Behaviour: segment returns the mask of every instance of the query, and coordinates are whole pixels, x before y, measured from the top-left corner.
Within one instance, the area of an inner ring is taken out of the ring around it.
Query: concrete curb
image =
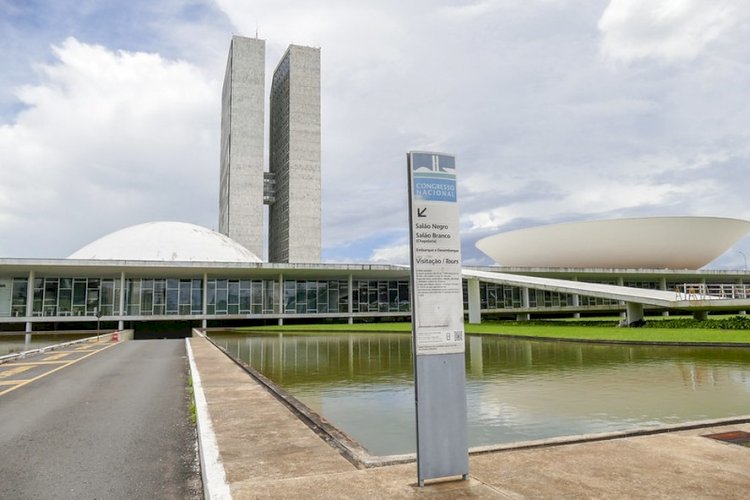
[[[219,450],[208,409],[199,373],[197,369],[189,339],[185,338],[185,343],[189,361],[192,384],[196,408],[196,421],[201,472],[203,483],[204,499],[232,499],[231,491],[226,479],[225,469],[219,455]]]
[[[228,352],[209,337],[204,336],[211,344],[250,376],[257,383],[267,391],[322,439],[340,452],[342,456],[359,469],[403,463],[414,461],[414,458],[407,455],[393,455],[385,457],[377,457],[373,456],[355,440],[340,429],[332,425],[317,413],[261,373]]]

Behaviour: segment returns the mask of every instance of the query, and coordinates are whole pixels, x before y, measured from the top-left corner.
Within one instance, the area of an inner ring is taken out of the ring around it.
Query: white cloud
[[[750,156],[750,102],[745,95],[750,84],[750,35],[747,0],[701,2],[558,0],[441,0],[333,2],[217,0],[196,15],[176,16],[183,3],[160,0],[144,14],[134,5],[128,19],[148,27],[133,41],[107,17],[76,40],[98,40],[111,48],[72,41],[60,45],[51,57],[38,51],[42,34],[22,33],[38,42],[34,60],[47,62],[32,79],[24,69],[12,81],[31,83],[15,94],[26,102],[2,106],[0,133],[0,256],[65,255],[93,238],[125,225],[156,219],[178,219],[215,227],[217,217],[219,98],[230,32],[253,36],[258,25],[260,37],[267,40],[267,79],[289,42],[322,47],[322,163],[324,256],[340,261],[407,258],[394,249],[404,243],[407,226],[405,152],[411,149],[435,149],[457,154],[465,259],[481,258],[470,247],[472,240],[492,232],[566,220],[657,215],[711,215],[750,218],[746,197]],[[8,68],[28,67],[26,44],[4,44]],[[145,47],[149,53],[115,51],[119,47]],[[71,19],[71,26],[92,24],[89,18]],[[118,34],[99,38],[90,33]]]
[[[218,139],[218,82],[204,80],[197,69],[186,62],[165,60],[156,54],[110,50],[70,38],[54,48],[55,62],[38,67],[41,82],[20,88],[16,94],[25,107],[12,123],[0,126],[0,148],[3,152],[0,209],[5,215],[0,221],[0,233],[15,236],[0,240],[0,256],[24,251],[23,256],[62,257],[95,238],[126,225],[161,218],[179,219],[215,226],[215,221],[194,216],[198,213],[216,214],[213,202],[217,175]]]
[[[641,59],[655,59],[669,62],[694,59],[712,42],[734,28],[745,15],[748,5],[747,0],[611,0],[598,22],[598,26],[603,36],[601,46],[602,55],[610,61],[627,63]]]
[[[373,250],[369,260],[372,262],[399,264],[408,264],[410,260],[410,248],[409,244],[399,244],[391,246],[376,248]]]

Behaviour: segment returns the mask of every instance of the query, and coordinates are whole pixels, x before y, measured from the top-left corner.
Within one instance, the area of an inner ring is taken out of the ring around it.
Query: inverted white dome
[[[500,264],[506,266],[531,267],[686,269],[698,269],[706,265],[719,256],[750,231],[750,222],[737,219],[710,217],[654,217],[580,222],[540,226],[497,234],[477,241],[476,247]]]
[[[157,261],[257,263],[261,261],[256,255],[228,237],[207,228],[183,222],[149,222],[119,230],[109,234],[87,245],[70,255],[69,259]]]

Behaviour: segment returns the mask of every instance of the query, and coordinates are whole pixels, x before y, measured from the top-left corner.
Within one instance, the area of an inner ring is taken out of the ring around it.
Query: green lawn
[[[509,321],[493,322],[485,322],[481,324],[465,324],[466,333],[474,333],[584,340],[607,340],[641,342],[706,342],[729,343],[750,343],[750,330],[733,330],[729,329],[680,327],[662,328],[655,326],[644,328],[616,328],[617,319],[603,318],[598,321],[585,322],[561,321],[536,321],[529,324]],[[260,330],[264,331],[327,332],[411,332],[411,323],[356,323],[352,325],[344,324],[321,324],[248,327],[240,329],[247,331]],[[698,326],[706,323],[696,322]],[[681,320],[681,325],[686,324]]]

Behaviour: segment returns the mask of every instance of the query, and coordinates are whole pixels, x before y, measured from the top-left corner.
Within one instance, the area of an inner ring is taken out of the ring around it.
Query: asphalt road
[[[0,396],[0,498],[7,499],[73,498],[77,499],[202,498],[202,488],[196,450],[195,429],[190,420],[186,356],[184,340],[145,340],[123,342],[6,394]]]

